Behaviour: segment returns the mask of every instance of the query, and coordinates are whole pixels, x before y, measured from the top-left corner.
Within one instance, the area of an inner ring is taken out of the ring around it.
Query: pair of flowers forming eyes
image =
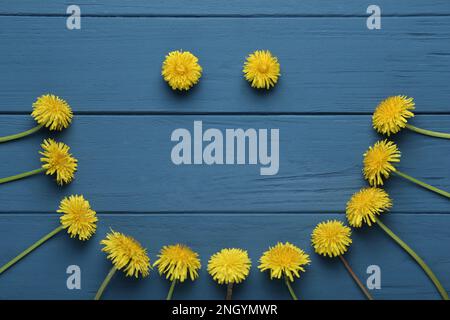
[[[199,82],[203,70],[198,62],[198,58],[188,51],[171,51],[166,57],[162,66],[162,75],[164,79],[173,90],[188,90]],[[250,83],[252,87],[259,89],[269,89],[275,86],[280,75],[280,66],[277,57],[273,56],[269,50],[257,50],[247,57],[243,67],[244,78]]]

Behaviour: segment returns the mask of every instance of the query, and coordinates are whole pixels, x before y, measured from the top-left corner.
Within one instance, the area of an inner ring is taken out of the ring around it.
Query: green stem
[[[17,180],[34,175],[42,172],[46,170],[44,168],[40,168],[38,169],[37,169],[19,174],[4,178],[1,178],[0,180],[0,184],[1,184]]]
[[[232,297],[233,283],[231,282],[227,284],[227,289],[226,300],[232,300]]]
[[[448,198],[450,198],[450,193],[448,192],[435,187],[421,181],[397,170],[396,169],[395,173],[400,176],[412,182],[417,184],[422,187],[434,192],[435,192]]]
[[[298,300],[298,299],[292,287],[291,286],[291,285],[288,278],[285,276],[284,275],[285,282],[291,296],[293,300]]]
[[[37,125],[37,126],[29,130],[19,133],[2,137],[0,137],[0,143],[1,143],[13,140],[19,139],[26,136],[30,135],[40,130],[43,126],[44,125]]]
[[[166,298],[166,300],[172,300],[173,292],[175,287],[176,281],[176,279],[174,279],[171,284],[168,294]]]
[[[368,291],[366,287],[365,287],[357,276],[352,269],[346,260],[341,254],[339,257],[342,262],[349,273],[362,291],[369,301],[370,300],[374,300],[370,293]]]
[[[450,139],[450,133],[445,133],[428,130],[416,127],[409,124],[406,124],[406,128],[410,129],[410,130],[415,132],[418,133],[429,136],[434,137],[448,139]]]
[[[413,258],[422,268],[427,275],[431,280],[441,295],[443,300],[449,300],[448,294],[433,272],[423,260],[404,242],[376,217],[375,218],[377,223],[383,231],[384,231]]]
[[[117,268],[113,266],[110,270],[106,277],[102,283],[96,294],[94,298],[94,300],[100,300],[101,296],[102,296],[104,291],[114,275],[117,270]]]
[[[40,239],[32,245],[26,249],[17,256],[4,265],[0,268],[0,275],[27,255],[46,241],[61,231],[64,227],[60,226],[55,229]]]

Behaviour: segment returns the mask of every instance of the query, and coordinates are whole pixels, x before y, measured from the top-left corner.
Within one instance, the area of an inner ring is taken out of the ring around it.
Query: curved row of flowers
[[[450,193],[418,180],[400,171],[396,167],[400,161],[400,152],[393,141],[383,140],[377,142],[364,153],[363,174],[370,186],[363,188],[352,196],[346,206],[346,216],[350,227],[358,228],[365,224],[369,226],[376,224],[403,248],[422,268],[436,287],[443,299],[448,300],[448,294],[427,264],[405,243],[380,221],[379,215],[388,211],[392,206],[392,198],[380,187],[391,174],[395,174],[450,199]],[[87,200],[81,195],[73,195],[63,199],[57,212],[62,214],[60,218],[60,225],[0,268],[0,275],[53,236],[65,229],[71,237],[84,241],[90,239],[95,232],[98,218]],[[100,299],[105,289],[117,270],[123,271],[126,276],[145,277],[149,275],[152,265],[146,251],[133,237],[111,230],[101,242],[104,251],[112,263],[112,267],[96,294],[95,299]],[[298,299],[290,285],[310,263],[310,258],[303,250],[291,243],[278,243],[264,252],[260,259],[258,268],[263,272],[268,271],[272,279],[283,279],[292,298]],[[338,257],[367,298],[372,299],[370,294],[353,271],[344,256],[352,242],[351,237],[351,229],[338,220],[329,220],[317,224],[311,235],[311,243],[317,254],[333,258]],[[177,244],[162,247],[157,260],[153,266],[171,282],[167,298],[171,300],[176,283],[181,283],[188,279],[195,280],[201,267],[199,255],[186,245]],[[423,134],[441,138],[450,138],[450,134],[421,129],[407,124],[407,119],[413,116],[414,103],[412,99],[404,96],[396,96],[388,98],[380,103],[373,115],[373,127],[380,133],[388,135],[394,134],[404,128]],[[41,159],[42,167],[31,171],[0,179],[1,184],[44,172],[48,175],[55,175],[58,185],[70,183],[74,178],[77,167],[77,159],[70,154],[70,148],[64,143],[46,139],[42,144]],[[250,271],[251,263],[247,251],[239,248],[225,248],[210,257],[207,269],[214,280],[227,286],[226,298],[231,300],[233,286],[245,280]],[[39,97],[33,105],[32,115],[38,124],[35,128],[21,133],[0,138],[0,143],[17,139],[33,133],[44,127],[59,131],[69,126],[74,115],[68,103],[59,97],[50,94]],[[202,70],[194,55],[184,52],[172,52],[167,56],[163,66],[162,75],[173,89],[187,89],[197,82]],[[245,76],[256,88],[268,88],[276,83],[279,73],[278,61],[267,52],[255,52],[248,59],[244,69]]]

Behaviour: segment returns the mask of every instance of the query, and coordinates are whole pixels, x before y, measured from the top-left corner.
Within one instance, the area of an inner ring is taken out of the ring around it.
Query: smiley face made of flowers
[[[52,94],[46,94],[37,98],[37,99],[33,104],[33,110],[31,115],[37,123],[37,126],[29,130],[20,133],[2,137],[0,137],[0,143],[15,140],[32,134],[44,127],[48,128],[51,131],[61,131],[70,125],[73,117],[73,113],[69,104],[63,99]]]
[[[91,209],[90,204],[82,195],[71,195],[61,200],[59,208],[56,212],[61,213],[60,221],[61,225],[43,237],[0,268],[0,274],[1,274],[45,242],[60,232],[65,229],[71,238],[77,238],[82,241],[89,240],[96,231],[96,224],[98,220],[95,211]]]
[[[46,139],[41,145],[43,150],[39,152],[42,156],[41,160],[42,164],[41,168],[12,176],[0,179],[0,184],[1,184],[17,180],[37,174],[45,171],[46,175],[55,175],[57,184],[62,185],[70,183],[74,178],[75,173],[77,169],[77,159],[70,154],[70,147],[61,142],[57,142],[52,139]]]

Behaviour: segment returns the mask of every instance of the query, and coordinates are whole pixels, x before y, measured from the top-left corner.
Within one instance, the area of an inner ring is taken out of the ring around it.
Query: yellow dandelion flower
[[[158,256],[158,260],[153,265],[157,266],[160,274],[166,274],[166,278],[173,282],[175,280],[183,282],[187,279],[188,275],[193,282],[198,276],[198,270],[202,267],[197,253],[195,252],[187,246],[182,244],[176,244],[174,245],[164,246],[161,250]]]
[[[72,238],[78,236],[80,240],[87,240],[95,233],[97,220],[95,211],[90,208],[89,202],[84,199],[83,196],[70,196],[63,199],[60,204],[60,209],[56,211],[64,214],[60,219],[61,224],[56,228],[45,235],[8,262],[2,266],[0,266],[0,275],[17,263],[44,243],[65,229],[68,229],[68,232]]]
[[[101,249],[108,254],[108,259],[110,259],[116,269],[125,271],[126,276],[133,276],[137,278],[140,274],[143,277],[148,276],[151,268],[150,261],[145,248],[142,247],[140,243],[131,237],[115,231],[111,231],[111,233],[108,233],[105,239],[100,242],[105,246]]]
[[[46,170],[46,175],[52,175],[56,173],[56,180],[59,185],[67,184],[71,182],[74,178],[74,174],[77,169],[77,160],[69,153],[70,147],[63,143],[54,141],[53,139],[46,139],[41,146],[44,150],[39,153],[43,156],[40,161],[43,163],[42,168]]]
[[[406,126],[408,118],[414,117],[412,110],[414,110],[415,106],[413,99],[406,96],[400,95],[389,97],[381,102],[377,107],[372,118],[374,129],[380,133],[385,134],[389,136],[398,132]]]
[[[198,58],[188,51],[171,51],[166,57],[162,66],[162,75],[165,80],[173,90],[187,90],[189,89],[198,82],[202,74],[202,68],[198,62]]]
[[[339,256],[343,254],[347,251],[348,247],[352,242],[351,237],[350,239],[351,232],[350,228],[344,225],[341,221],[335,220],[330,220],[328,221],[319,223],[313,231],[311,240],[314,248],[316,252],[320,255],[326,256],[333,257]]]
[[[375,217],[388,210],[392,207],[392,201],[387,192],[379,188],[371,187],[369,188],[364,188],[352,195],[351,199],[348,202],[346,208],[346,215],[350,225],[353,227],[361,227],[363,222],[370,226],[376,221]]]
[[[369,182],[371,186],[383,185],[383,178],[387,179],[390,175],[390,172],[395,172],[396,170],[393,164],[394,163],[400,162],[400,158],[401,154],[394,142],[385,140],[377,142],[367,150],[364,154],[364,159],[363,161],[364,167],[363,171],[365,179]]]
[[[66,229],[72,238],[78,236],[79,240],[87,240],[96,232],[96,222],[98,221],[95,211],[91,209],[89,202],[81,195],[72,195],[61,200],[59,210],[56,212],[64,214],[60,217],[60,221],[64,229]]]
[[[243,72],[246,80],[250,82],[252,87],[260,89],[263,88],[270,89],[268,88],[274,87],[277,82],[280,75],[280,65],[277,58],[273,56],[270,51],[258,50],[248,56],[244,65]]]
[[[55,131],[53,130],[60,131],[66,128],[70,125],[73,115],[71,108],[67,102],[59,97],[52,94],[47,94],[39,97],[33,104],[33,110],[31,116],[37,121],[39,125],[47,127],[50,130]]]
[[[247,251],[235,248],[228,249],[223,249],[211,256],[208,265],[208,271],[215,281],[216,281],[220,284],[239,283],[243,281],[248,276],[251,264]]]
[[[298,278],[300,277],[300,271],[304,272],[305,270],[303,266],[310,263],[309,255],[296,246],[288,242],[284,243],[279,242],[274,247],[270,247],[268,251],[265,252],[260,259],[260,264],[258,267],[262,272],[268,270],[270,271],[270,277],[280,279],[283,275],[292,282],[294,280],[294,276]]]

